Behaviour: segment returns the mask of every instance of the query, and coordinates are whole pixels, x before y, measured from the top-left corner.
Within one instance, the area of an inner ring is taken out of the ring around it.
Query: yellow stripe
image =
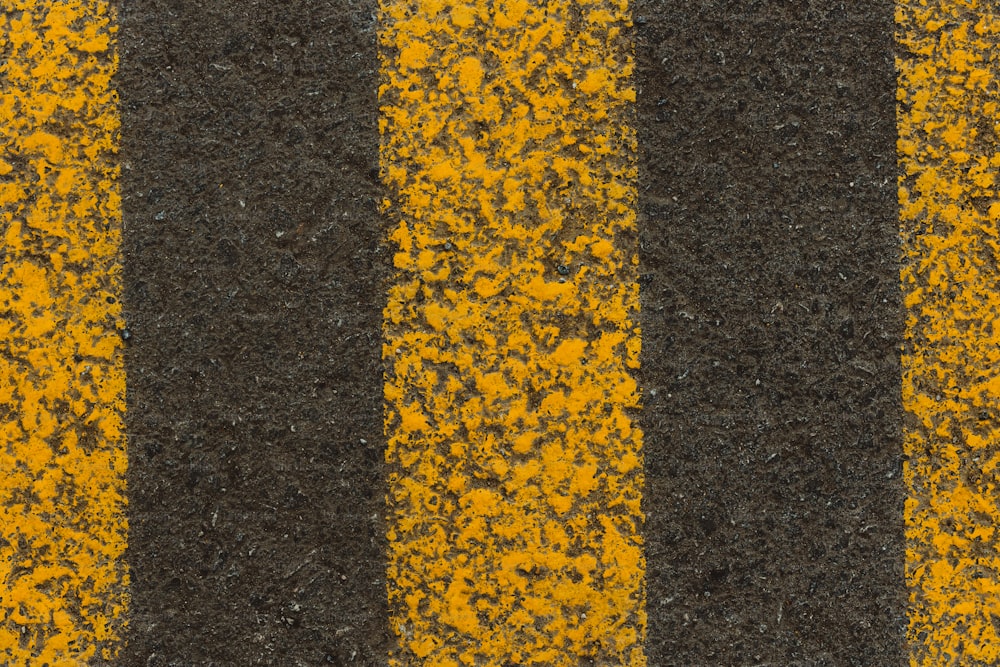
[[[122,419],[124,392],[121,328],[119,245],[121,219],[116,154],[119,125],[112,77],[117,67],[114,8],[110,3],[96,0],[0,0],[0,230],[4,236],[0,263],[0,664],[15,666],[78,666],[114,656],[127,600],[127,575],[122,557],[126,542],[124,483],[126,458]]]
[[[383,177],[391,194],[385,208],[394,222],[395,271],[384,319],[389,482],[388,585],[392,625],[399,639],[391,665],[476,666],[536,665],[644,665],[645,596],[640,504],[642,483],[641,434],[633,422],[639,392],[628,370],[636,368],[640,343],[634,208],[636,169],[629,11],[625,0],[416,0],[382,0],[380,36],[383,84],[380,90]]]
[[[1000,241],[1000,197],[996,175],[1000,163],[997,55],[1000,51],[1000,18],[991,0],[900,0],[897,6],[898,35],[902,47],[898,67],[900,189],[903,249],[902,281],[907,312],[903,370],[903,399],[906,412],[905,441],[907,580],[910,587],[909,641],[912,665],[994,665],[1000,663],[1000,508],[997,500],[1000,463]]]

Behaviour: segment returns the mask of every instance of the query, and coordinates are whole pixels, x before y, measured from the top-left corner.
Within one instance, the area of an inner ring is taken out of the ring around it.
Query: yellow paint
[[[997,115],[1000,96],[997,55],[1000,51],[1000,15],[993,0],[898,0],[896,15],[899,43],[899,192],[903,246],[902,281],[906,311],[906,338],[903,357],[903,396],[905,411],[905,479],[910,493],[905,508],[907,543],[906,575],[910,591],[909,637],[912,666],[1000,665],[1000,492],[997,473],[1000,466],[1000,235],[1000,196],[995,179],[1000,163],[1000,120]]]
[[[384,322],[385,395],[389,477],[388,586],[392,625],[399,639],[390,664],[443,667],[529,665],[645,665],[645,635],[641,433],[633,422],[640,396],[630,371],[638,365],[639,341],[635,231],[636,169],[629,11],[626,0],[506,0],[383,0],[381,7],[381,162],[396,253]]]
[[[99,0],[0,0],[0,250],[0,664],[11,667],[77,667],[113,658],[123,629],[128,577],[122,558],[126,543],[124,480],[126,457],[123,428],[124,374],[122,357],[119,247],[121,220],[116,153],[119,131],[116,93],[111,81],[117,66],[114,5]]]

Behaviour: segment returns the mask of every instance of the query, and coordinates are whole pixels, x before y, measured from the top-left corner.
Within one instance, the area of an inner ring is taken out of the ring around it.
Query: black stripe
[[[377,172],[375,4],[372,0],[211,1],[141,0],[122,4],[122,72],[126,306],[131,339],[127,357],[132,606],[126,665],[383,665],[387,644],[384,571],[380,333],[382,294]]]
[[[904,612],[899,343],[902,322],[898,282],[892,2],[688,2],[636,0],[641,170],[640,189],[647,487],[650,639],[651,665],[903,665]]]

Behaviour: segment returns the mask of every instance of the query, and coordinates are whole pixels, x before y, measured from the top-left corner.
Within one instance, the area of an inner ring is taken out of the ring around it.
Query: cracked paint
[[[398,638],[391,665],[479,666],[616,664],[645,665],[645,567],[641,535],[642,437],[634,418],[640,395],[631,373],[638,366],[639,342],[635,203],[636,157],[633,106],[631,26],[627,2],[612,0],[545,1],[384,0],[381,6],[381,166],[396,267],[383,320],[388,481],[388,589],[392,627]]]

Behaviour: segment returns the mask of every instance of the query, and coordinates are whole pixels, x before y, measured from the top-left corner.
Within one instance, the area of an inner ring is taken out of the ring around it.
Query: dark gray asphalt
[[[746,2],[638,0],[633,4],[637,25],[642,267],[644,423],[646,434],[650,659],[651,665],[900,665],[904,662],[903,503],[899,351],[902,324],[898,270],[892,2],[885,0],[864,3],[760,0]]]
[[[377,173],[375,18],[373,2],[294,0],[288,2],[139,0],[122,6],[123,176],[127,318],[132,337],[127,356],[132,617],[125,666],[376,665],[384,663],[386,648],[382,526],[381,305],[383,299]]]

